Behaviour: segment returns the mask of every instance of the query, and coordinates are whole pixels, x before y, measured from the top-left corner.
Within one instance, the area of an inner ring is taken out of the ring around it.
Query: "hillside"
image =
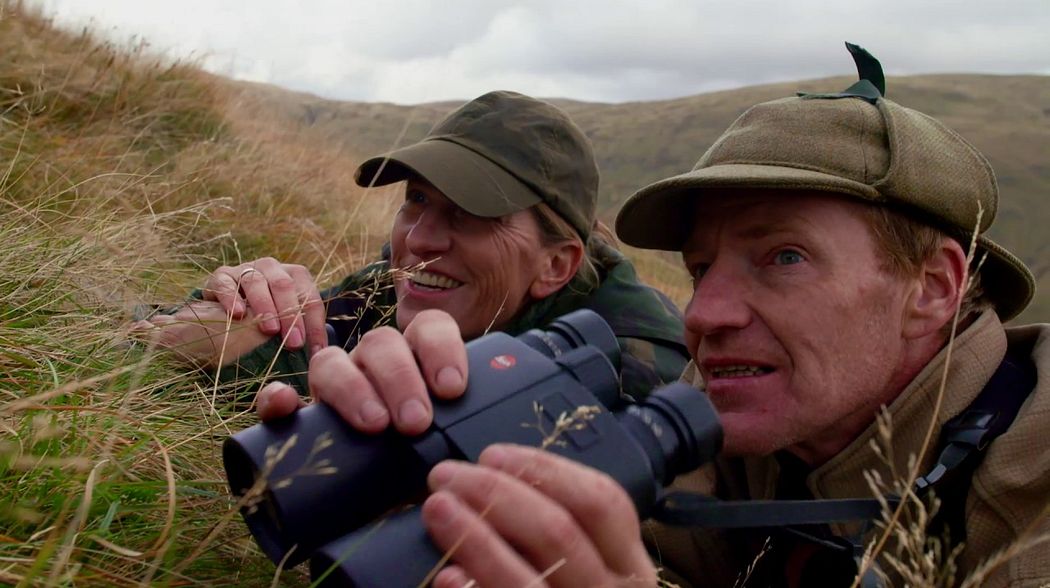
[[[61,32],[20,3],[0,1],[0,455],[0,586],[214,586],[307,585],[304,569],[285,571],[276,582],[274,567],[253,545],[226,488],[219,448],[228,434],[258,421],[247,401],[154,351],[147,337],[129,335],[130,319],[149,305],[178,303],[215,266],[270,254],[309,265],[325,281],[361,264],[377,247],[370,227],[381,226],[390,213],[380,205],[354,210],[360,193],[348,178],[346,156],[298,139],[299,129],[274,123],[259,127],[242,117],[225,85],[191,65],[153,59],[142,47],[114,47],[89,35]]]
[[[1038,275],[1041,294],[1019,321],[1050,320],[1050,214],[1045,196],[1050,192],[1050,81],[1050,76],[931,75],[888,78],[887,93],[891,99],[936,117],[968,139],[990,159],[997,173],[1002,197],[999,214],[990,235],[1022,257]],[[793,94],[797,91],[829,91],[847,87],[854,78],[842,77],[744,88],[665,101],[600,104],[557,99],[552,101],[567,110],[593,141],[602,174],[601,209],[606,218],[613,217],[621,201],[649,182],[690,169],[706,148],[740,114],[752,104]],[[256,84],[243,84],[246,96],[275,117],[309,131],[312,136],[345,150],[372,155],[421,138],[433,124],[458,104],[449,102],[411,106],[333,101]]]

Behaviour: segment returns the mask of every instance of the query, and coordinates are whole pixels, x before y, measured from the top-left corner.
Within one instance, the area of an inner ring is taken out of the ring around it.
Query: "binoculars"
[[[515,338],[496,331],[467,343],[469,377],[466,392],[455,401],[434,400],[434,422],[422,435],[409,437],[392,430],[373,436],[356,431],[325,404],[314,404],[276,421],[258,424],[227,438],[223,448],[224,465],[232,494],[245,502],[241,512],[255,540],[271,560],[292,567],[310,557],[311,576],[319,586],[398,587],[419,585],[442,560],[442,554],[430,541],[420,518],[420,507],[405,507],[425,497],[427,473],[439,462],[448,458],[475,461],[487,445],[505,442],[536,446],[546,443],[549,450],[607,473],[627,491],[643,519],[656,503],[663,488],[677,476],[713,458],[721,448],[722,432],[716,413],[703,393],[681,382],[658,389],[638,404],[621,397],[616,367],[620,353],[616,338],[604,320],[591,310],[579,310],[559,318],[545,330],[534,329]],[[583,407],[585,416],[562,428],[556,440],[544,437]]]

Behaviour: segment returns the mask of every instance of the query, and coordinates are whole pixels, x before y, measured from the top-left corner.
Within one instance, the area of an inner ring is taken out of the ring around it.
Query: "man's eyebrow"
[[[765,222],[757,222],[734,230],[732,234],[734,238],[753,239],[760,239],[779,234],[794,234],[815,232],[817,228],[803,216],[790,214],[784,217]],[[688,264],[687,258],[692,255],[702,254],[705,247],[705,240],[701,238],[700,242],[687,242],[681,253],[684,262]]]
[[[810,229],[815,229],[809,221],[803,217],[791,215],[785,218],[780,218],[770,222],[758,223],[744,227],[735,233],[737,237],[752,238],[762,238],[781,233],[793,233],[806,232]]]

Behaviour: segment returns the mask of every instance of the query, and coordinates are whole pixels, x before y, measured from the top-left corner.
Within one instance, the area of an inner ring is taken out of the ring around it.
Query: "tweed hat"
[[[459,206],[473,214],[485,217],[498,217],[545,202],[575,228],[586,243],[595,220],[599,175],[590,142],[564,111],[546,102],[513,92],[494,91],[470,101],[439,122],[420,142],[367,160],[355,171],[355,181],[362,186],[385,185],[417,176],[431,184]]]
[[[632,195],[619,212],[616,223],[617,235],[627,244],[650,249],[680,250],[697,220],[692,211],[696,201],[703,198],[729,198],[742,191],[827,192],[895,208],[968,243],[976,228],[979,253],[988,253],[981,271],[983,289],[1004,321],[1019,314],[1034,296],[1035,278],[1021,260],[983,235],[997,215],[998,195],[996,180],[989,162],[963,138],[933,118],[885,99],[875,85],[863,80],[843,93],[801,95],[759,104],[743,113],[700,159],[692,171],[650,184]]]

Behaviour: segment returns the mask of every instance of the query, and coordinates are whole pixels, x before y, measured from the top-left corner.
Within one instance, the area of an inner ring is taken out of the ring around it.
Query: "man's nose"
[[[695,283],[693,295],[685,310],[685,325],[688,330],[697,335],[704,336],[746,327],[751,321],[751,310],[748,302],[750,289],[745,275],[726,264],[713,264]]]
[[[452,237],[451,228],[447,218],[441,213],[428,210],[421,214],[411,226],[406,237],[406,245],[414,255],[424,257],[428,254],[438,253],[447,251],[451,245]]]

